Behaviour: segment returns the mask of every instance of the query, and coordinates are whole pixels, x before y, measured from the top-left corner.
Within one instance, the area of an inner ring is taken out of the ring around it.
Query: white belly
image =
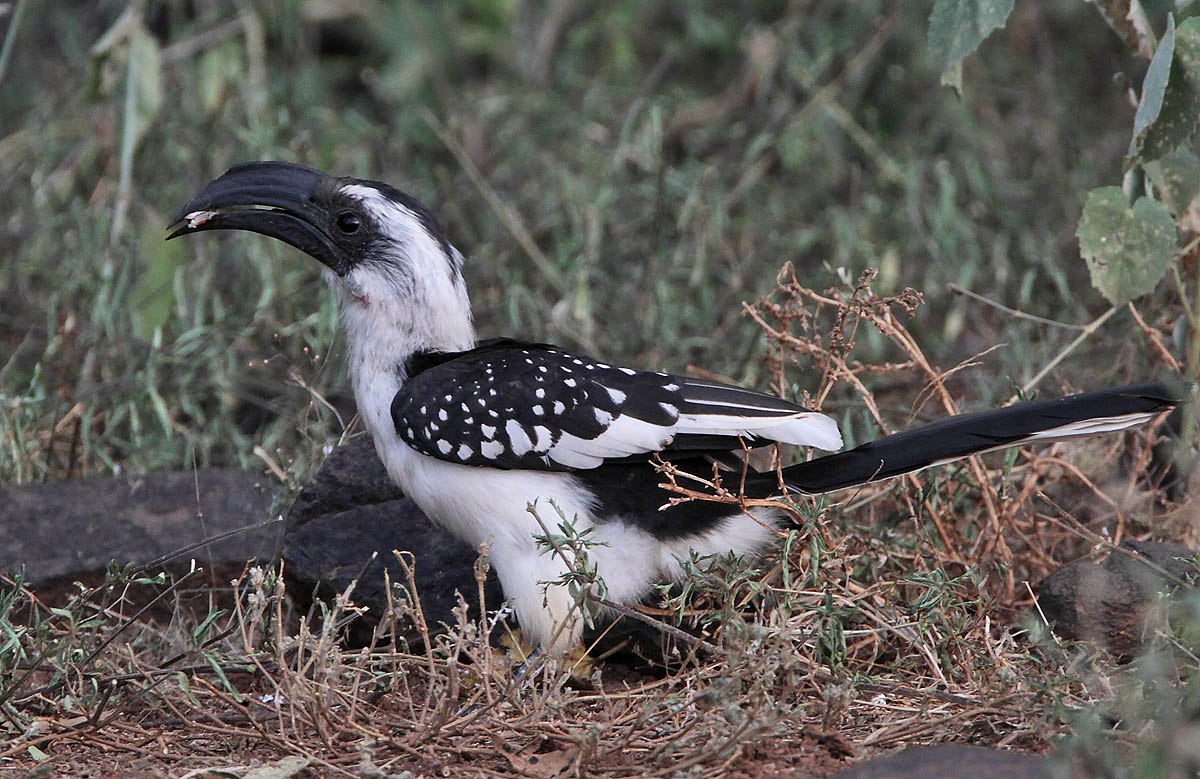
[[[552,531],[561,521],[549,504],[555,504],[567,519],[576,520],[579,528],[590,527],[592,507],[586,493],[571,476],[561,473],[493,469],[452,463],[421,454],[396,438],[381,455],[392,478],[433,520],[472,545],[512,542],[530,545],[534,535],[546,534],[529,509],[531,503],[537,503],[539,516]]]

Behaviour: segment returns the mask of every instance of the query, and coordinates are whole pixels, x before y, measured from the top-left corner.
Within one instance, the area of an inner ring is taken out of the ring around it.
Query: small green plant
[[[555,556],[564,562],[568,569],[558,580],[541,584],[565,587],[586,627],[594,628],[603,611],[603,601],[607,598],[608,590],[603,578],[598,575],[597,566],[589,559],[589,550],[609,544],[593,539],[593,528],[578,529],[575,517],[567,517],[560,506],[550,501],[550,508],[558,516],[553,530],[543,519],[536,503],[529,505],[528,510],[543,530],[543,534],[535,534],[534,541],[538,544],[540,554]]]

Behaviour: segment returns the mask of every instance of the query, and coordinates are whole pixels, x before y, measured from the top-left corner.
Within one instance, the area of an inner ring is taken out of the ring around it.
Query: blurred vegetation
[[[963,96],[938,84],[940,68],[926,53],[928,5],[859,1],[553,3],[477,0],[431,3],[104,1],[83,5],[47,0],[4,4],[11,54],[0,80],[0,242],[7,256],[0,270],[0,481],[23,482],[88,474],[251,462],[255,445],[303,478],[320,448],[342,429],[317,395],[347,413],[332,307],[313,264],[266,240],[162,242],[168,219],[195,189],[233,163],[258,158],[289,159],[341,174],[386,180],[430,203],[464,253],[481,332],[554,340],[637,365],[683,370],[691,363],[762,386],[761,337],[740,306],[770,291],[786,260],[816,289],[878,266],[880,293],[916,286],[929,300],[912,325],[927,352],[946,367],[1001,342],[983,366],[955,377],[959,391],[980,404],[1007,396],[1077,334],[1072,328],[1030,324],[944,290],[949,282],[1023,311],[1079,327],[1105,307],[1089,284],[1074,233],[1086,190],[1119,181],[1135,105],[1128,95],[1145,69],[1091,7],[1079,2],[1025,2],[963,67]],[[1059,373],[1058,383],[1090,388],[1147,372],[1146,358],[1119,315]],[[864,362],[888,358],[883,339],[864,337],[857,347]],[[905,424],[909,401],[896,400],[896,424]]]

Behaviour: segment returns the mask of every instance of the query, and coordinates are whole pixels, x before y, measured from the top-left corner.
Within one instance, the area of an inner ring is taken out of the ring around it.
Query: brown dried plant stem
[[[857,363],[850,365],[849,358],[859,323],[864,317],[883,334],[898,344],[909,358],[908,362],[886,368],[897,371],[917,365],[927,377],[949,413],[957,413],[942,382],[944,376],[934,370],[914,340],[892,313],[893,306],[899,306],[911,313],[920,302],[919,294],[909,289],[899,296],[879,299],[868,287],[875,274],[870,271],[864,272],[848,300],[841,292],[818,293],[800,284],[789,263],[780,271],[780,288],[789,298],[790,305],[777,305],[765,299],[756,306],[746,305],[745,310],[790,362],[802,357],[810,358],[822,372],[821,388],[816,399],[818,408],[837,381],[845,381],[852,386],[873,420],[885,435],[890,430],[870,390],[860,376],[878,370]],[[924,514],[930,519],[950,561],[966,566],[960,545],[927,497]],[[827,337],[794,334],[787,329],[797,320],[803,329],[810,330],[816,315],[800,309],[806,303],[835,312],[836,324]],[[999,517],[993,492],[983,477],[982,467],[976,458],[971,458],[972,472],[983,490],[991,533],[984,536],[995,539],[999,534]],[[905,477],[915,493],[921,493],[921,483],[911,474]],[[760,306],[781,323],[777,326],[766,320]],[[1005,547],[1005,558],[1011,560],[1011,552]],[[909,512],[916,517],[915,507]]]

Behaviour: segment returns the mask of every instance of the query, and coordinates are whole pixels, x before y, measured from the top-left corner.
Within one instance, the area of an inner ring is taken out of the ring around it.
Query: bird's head
[[[395,188],[379,182],[330,176],[306,166],[281,162],[253,162],[235,166],[202,188],[174,217],[168,239],[206,230],[226,229],[252,231],[278,239],[303,251],[327,266],[327,278],[340,299],[353,346],[356,330],[379,328],[402,330],[414,348],[468,348],[473,340],[468,303],[462,277],[462,255],[451,246],[441,225],[421,203]]]

